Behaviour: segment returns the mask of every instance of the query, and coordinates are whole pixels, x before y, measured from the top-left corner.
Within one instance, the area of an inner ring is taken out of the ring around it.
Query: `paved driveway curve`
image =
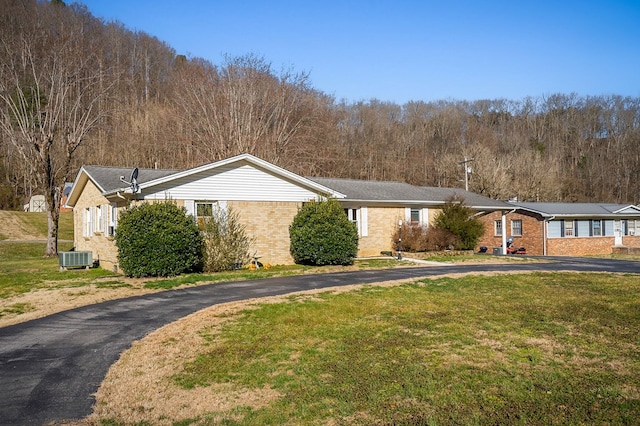
[[[356,284],[361,284],[455,273],[493,271],[553,271],[560,270],[640,273],[640,262],[577,258],[549,258],[553,263],[538,263],[429,266],[298,276],[206,285],[105,302],[59,313],[47,317],[0,329],[0,425],[38,425],[68,419],[80,419],[91,413],[95,393],[109,368],[130,345],[150,332],[189,314],[216,304],[301,291]]]

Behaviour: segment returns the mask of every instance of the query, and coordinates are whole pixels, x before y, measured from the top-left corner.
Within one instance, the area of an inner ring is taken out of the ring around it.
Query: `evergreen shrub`
[[[301,207],[289,228],[290,238],[290,251],[295,262],[299,264],[316,265],[350,265],[357,255],[358,247],[358,233],[355,225],[348,218],[340,204],[333,199],[306,203]]]
[[[456,249],[465,250],[473,250],[477,244],[479,239],[484,233],[484,226],[480,220],[474,216],[474,211],[464,204],[464,200],[456,197],[453,197],[445,203],[442,210],[434,220],[434,224],[437,229],[449,232],[456,236],[457,240]]]
[[[115,238],[116,245],[118,249],[118,258],[120,267],[127,276],[137,277],[156,276],[173,276],[188,272],[201,271],[203,243],[200,232],[196,224],[191,217],[186,214],[186,210],[170,202],[152,203],[144,203],[130,208],[122,212],[119,218]]]

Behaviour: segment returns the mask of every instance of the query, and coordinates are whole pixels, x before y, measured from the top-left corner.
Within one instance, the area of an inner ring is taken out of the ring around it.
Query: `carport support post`
[[[398,249],[398,260],[402,260],[402,229],[403,221],[401,220],[399,220],[398,224],[399,228],[399,232]]]
[[[503,210],[502,213],[501,219],[502,233],[501,237],[502,239],[502,254],[505,255],[507,254],[507,237],[506,218],[507,212]]]

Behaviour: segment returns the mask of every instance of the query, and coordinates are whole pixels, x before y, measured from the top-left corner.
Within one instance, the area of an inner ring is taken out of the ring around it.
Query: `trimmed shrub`
[[[484,233],[484,226],[480,220],[473,216],[474,212],[464,204],[464,200],[454,197],[446,201],[442,210],[435,219],[434,223],[435,227],[441,230],[448,231],[457,237],[458,241],[455,248],[463,250],[472,250],[476,246],[479,239]]]
[[[115,240],[118,251],[118,258],[120,267],[126,275],[134,277],[157,276],[174,276],[186,272],[200,271],[202,264],[202,239],[198,227],[191,217],[187,215],[185,209],[178,206],[171,202],[162,202],[150,204],[146,203],[131,207],[120,214]]]
[[[347,217],[344,210],[336,200],[330,199],[325,201],[317,201],[304,204],[298,212],[289,228],[290,238],[290,251],[296,263],[311,265],[350,265],[357,255],[358,247],[358,235],[356,227]]]
[[[230,207],[226,209],[215,208],[212,213],[212,217],[204,220],[199,226],[202,231],[204,244],[204,270],[207,272],[216,272],[235,269],[240,266],[246,263],[251,259],[250,248],[255,239],[247,237],[245,230],[245,226],[240,223],[239,214]]]
[[[436,251],[445,250],[451,246],[455,246],[458,240],[457,237],[450,232],[445,230],[439,229],[433,226],[429,227],[416,223],[408,223],[404,222],[402,228],[402,251],[409,252],[415,252]],[[399,244],[399,229],[396,229],[392,237],[392,244],[396,250],[400,249]]]

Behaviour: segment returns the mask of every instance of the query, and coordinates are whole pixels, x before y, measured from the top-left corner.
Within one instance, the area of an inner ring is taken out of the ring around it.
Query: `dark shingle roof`
[[[83,166],[87,173],[106,194],[127,187],[127,184],[121,181],[119,177],[124,176],[124,179],[128,181],[134,168],[107,167],[105,166]],[[156,179],[171,175],[177,172],[177,170],[157,169],[139,169],[137,181],[140,184]]]
[[[630,206],[629,204],[588,203],[561,203],[527,202],[510,202],[510,204],[532,211],[539,213],[546,216],[615,216],[616,212]]]
[[[309,179],[324,186],[331,188],[346,195],[345,201],[392,202],[414,204],[442,204],[454,196],[464,199],[466,205],[476,208],[490,208],[507,210],[513,208],[509,204],[457,188],[424,187],[398,182],[373,181],[346,179],[311,177]]]

